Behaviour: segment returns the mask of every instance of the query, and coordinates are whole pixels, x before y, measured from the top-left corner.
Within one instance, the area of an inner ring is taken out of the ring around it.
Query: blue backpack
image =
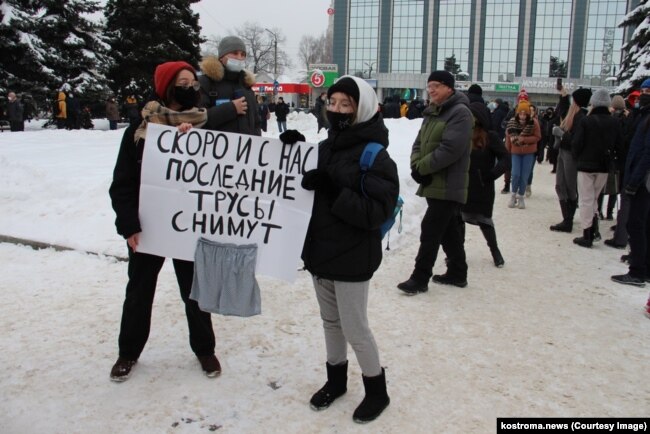
[[[364,179],[366,174],[374,162],[377,155],[384,147],[384,146],[376,142],[369,142],[364,149],[360,158],[360,164],[362,176],[361,179],[361,188],[362,194],[366,197],[368,197],[365,192],[363,187],[364,183]],[[400,223],[398,229],[398,233],[401,233],[402,227],[401,223],[404,200],[400,195],[398,195],[395,208],[391,216],[382,224],[380,228],[382,240],[390,230],[394,224],[398,215],[400,218]],[[389,243],[387,246],[387,250],[389,250]]]

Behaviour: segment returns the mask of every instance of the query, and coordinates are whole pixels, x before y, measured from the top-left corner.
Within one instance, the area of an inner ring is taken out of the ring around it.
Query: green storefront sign
[[[516,93],[519,92],[520,86],[519,84],[515,83],[510,83],[506,84],[500,83],[495,83],[495,88],[493,89],[497,92],[512,92]]]
[[[332,71],[317,69],[309,71],[309,83],[311,87],[316,88],[327,88],[331,87],[334,82],[339,78],[339,73],[336,71]]]

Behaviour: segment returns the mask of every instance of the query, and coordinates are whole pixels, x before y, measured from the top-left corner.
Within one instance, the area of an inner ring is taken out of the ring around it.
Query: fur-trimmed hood
[[[205,56],[199,65],[202,73],[217,82],[223,80],[225,73],[225,68],[216,56]],[[255,82],[255,75],[251,72],[247,70],[244,70],[243,82],[247,87],[251,87]]]

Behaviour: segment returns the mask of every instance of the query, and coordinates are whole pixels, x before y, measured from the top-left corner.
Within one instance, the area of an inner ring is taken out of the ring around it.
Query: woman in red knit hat
[[[157,99],[147,103],[142,111],[142,124],[128,127],[123,136],[109,192],[116,215],[117,232],[126,239],[129,257],[128,277],[119,338],[119,356],[110,373],[110,380],[120,382],[127,380],[144,347],[149,335],[152,307],[158,274],[165,261],[164,257],[138,252],[139,234],[148,228],[141,228],[138,213],[138,207],[142,156],[144,151],[147,123],[153,123],[173,126],[190,125],[199,128],[207,122],[206,110],[197,108],[199,97],[199,87],[195,70],[190,64],[181,61],[163,63],[155,69],[154,84]],[[205,374],[209,377],[215,377],[221,373],[220,364],[214,353],[215,341],[210,314],[200,310],[197,302],[189,299],[193,278],[194,262],[174,259],[173,263],[187,318],[191,349],[196,355]]]

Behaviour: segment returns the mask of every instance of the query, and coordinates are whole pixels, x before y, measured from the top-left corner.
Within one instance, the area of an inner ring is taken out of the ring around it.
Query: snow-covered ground
[[[599,244],[588,250],[572,244],[573,235],[550,232],[547,227],[561,218],[548,163],[536,166],[533,193],[524,210],[506,208],[507,196],[497,194],[494,219],[506,267],[496,269],[479,229],[468,225],[466,245],[469,268],[467,289],[429,284],[429,292],[413,297],[403,296],[395,285],[409,276],[418,244],[419,225],[425,206],[409,176],[408,155],[420,122],[388,119],[391,143],[389,151],[398,164],[405,203],[402,234],[391,231],[391,248],[371,282],[369,317],[386,371],[391,404],[379,419],[364,427],[352,422],[351,417],[363,394],[360,371],[351,350],[349,391],[326,411],[314,412],[308,406],[309,397],[325,382],[324,339],[310,277],[302,271],[293,285],[260,275],[263,314],[249,319],[212,316],[223,373],[217,380],[204,377],[187,341],[187,326],[171,263],[167,262],[160,275],[150,339],[129,381],[119,385],[107,378],[115,359],[127,264],[112,257],[126,255],[125,242],[115,233],[108,192],[122,131],[41,130],[32,122],[24,133],[0,133],[0,234],[71,247],[73,251],[38,250],[8,243],[1,244],[0,364],[5,372],[0,378],[0,431],[6,433],[188,433],[210,432],[243,433],[369,433],[494,433],[497,417],[570,416],[647,416],[650,403],[647,381],[650,322],[642,313],[649,290],[612,283],[610,275],[627,271],[618,258],[625,252]],[[312,115],[290,114],[288,125],[303,132],[309,141],[320,140]],[[277,125],[270,120],[268,136],[277,137]],[[445,272],[442,252],[434,272]],[[609,237],[609,222],[603,222],[601,232]]]

